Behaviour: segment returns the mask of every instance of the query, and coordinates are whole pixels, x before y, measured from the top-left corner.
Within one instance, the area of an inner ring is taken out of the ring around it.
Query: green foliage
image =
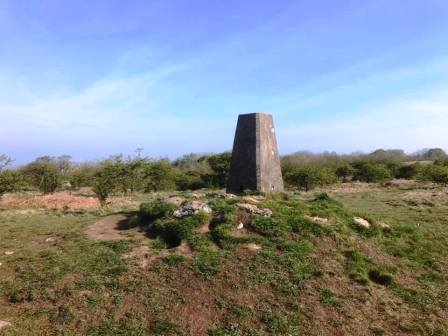
[[[201,159],[206,161],[211,168],[211,172],[202,175],[202,178],[208,186],[213,187],[220,188],[224,188],[227,183],[227,179],[230,166],[231,152],[224,152],[224,153],[207,156]]]
[[[325,167],[311,166],[296,166],[292,167],[288,167],[284,173],[284,178],[286,183],[291,186],[308,191],[320,186],[324,186],[332,184],[337,182],[337,178],[334,172],[330,169]]]
[[[139,217],[142,222],[148,222],[153,221],[157,219],[166,217],[172,214],[173,211],[177,208],[175,205],[166,203],[161,201],[151,201],[149,202],[141,203],[139,211]]]
[[[68,163],[64,156],[62,159],[46,156],[35,159],[35,161],[29,164],[22,169],[22,173],[26,179],[28,179],[33,186],[38,188],[41,192],[45,194],[49,193],[53,193],[60,185],[62,178],[66,172]]]
[[[354,177],[355,180],[366,182],[383,182],[391,179],[392,177],[391,171],[386,165],[382,164],[360,163],[355,166],[356,170]]]
[[[335,172],[336,176],[344,182],[347,182],[355,173],[355,169],[349,164],[347,164],[343,166],[337,168]]]
[[[165,241],[169,247],[179,246],[182,240],[186,239],[188,240],[193,234],[193,229],[207,222],[209,219],[207,213],[199,213],[199,214],[181,219],[164,220],[157,220],[151,223],[148,228],[149,233],[155,237],[159,237]],[[149,214],[154,220],[154,214],[160,218],[167,214],[166,208],[163,206],[160,212],[158,208],[154,213],[151,208]]]
[[[4,193],[15,192],[21,189],[23,184],[23,180],[21,175],[18,171],[12,170],[2,170],[4,171],[0,171],[0,198]]]
[[[116,188],[116,184],[118,173],[117,166],[111,163],[106,163],[95,175],[93,190],[97,197],[103,206],[106,202],[106,201],[109,196]]]
[[[320,302],[326,305],[332,306],[336,306],[337,307],[341,305],[341,302],[335,294],[328,288],[325,288],[321,289],[319,297]]]
[[[421,173],[423,169],[423,166],[419,163],[413,163],[415,164],[406,165],[402,165],[402,166],[398,168],[398,171],[396,176],[397,178],[408,179],[413,179],[418,177]]]
[[[368,278],[367,280],[366,275],[368,268],[368,263],[364,257],[358,252],[354,250],[347,250],[344,254],[346,258],[346,268],[349,273],[350,277],[355,281],[361,284],[366,285],[368,282]]]
[[[161,160],[157,162],[150,162],[145,165],[143,174],[145,181],[145,185],[144,190],[147,192],[153,191],[170,190],[176,190],[176,171],[174,167],[166,160]]]
[[[174,254],[170,254],[164,258],[164,263],[170,266],[177,266],[184,262],[185,261],[185,257],[184,256],[179,254],[173,253]]]
[[[425,181],[429,181],[445,185],[448,184],[448,167],[439,165],[432,164],[434,165],[429,165],[424,167],[421,172],[420,175],[420,179]]]
[[[282,227],[271,218],[259,216],[254,215],[251,222],[251,228],[256,232],[264,236],[269,237],[278,237],[282,235]]]

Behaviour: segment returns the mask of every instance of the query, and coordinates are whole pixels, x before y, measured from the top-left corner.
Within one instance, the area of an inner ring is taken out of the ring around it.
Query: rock
[[[183,218],[189,216],[195,215],[202,211],[203,212],[207,213],[211,213],[212,209],[205,203],[197,201],[192,201],[194,202],[185,202],[181,205],[180,209],[175,211],[174,213],[174,217],[179,218]]]
[[[237,198],[237,195],[229,193],[226,193],[224,196],[225,199],[233,199]]]
[[[260,215],[266,217],[271,217],[273,213],[272,212],[271,210],[267,209],[260,209],[256,206],[248,203],[244,203],[240,204],[237,204],[238,207],[252,214]]]
[[[8,255],[12,255],[15,253],[12,251],[8,251],[4,252],[4,254],[10,256]]]
[[[50,242],[54,242],[56,239],[54,237],[50,237],[46,239],[45,238],[45,242],[50,243]]]
[[[0,261],[0,266],[2,266],[2,263]]]
[[[327,218],[316,216],[304,216],[308,219],[314,222],[321,224],[327,224],[329,223],[329,219]]]
[[[244,224],[241,222],[240,222],[237,227],[238,230],[240,230],[244,228]]]
[[[2,329],[6,327],[11,326],[11,323],[6,321],[0,320],[0,329]]]
[[[257,251],[262,249],[263,248],[259,245],[254,243],[246,243],[248,244],[243,244],[242,246],[252,251]]]
[[[263,199],[263,196],[244,196],[243,199],[247,202],[249,202],[257,204]]]
[[[379,222],[378,225],[383,229],[390,229],[390,225],[384,222]]]
[[[363,227],[369,229],[371,225],[370,224],[367,220],[360,217],[353,217],[354,222],[358,225]]]

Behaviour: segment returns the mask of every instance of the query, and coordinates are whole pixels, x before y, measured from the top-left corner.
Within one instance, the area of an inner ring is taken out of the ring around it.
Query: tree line
[[[166,159],[154,159],[140,156],[126,157],[122,155],[113,156],[100,162],[73,163],[70,156],[53,157],[49,156],[40,157],[31,162],[18,168],[11,168],[12,159],[5,155],[0,155],[0,196],[8,192],[38,190],[45,194],[64,189],[75,190],[85,187],[91,187],[100,201],[104,202],[112,194],[131,194],[135,192],[146,192],[170,190],[195,190],[203,188],[218,189],[225,187],[230,164],[231,152],[225,152],[218,154],[202,155],[191,153],[172,161]],[[436,148],[420,151],[410,155],[401,150],[377,150],[369,154],[356,153],[350,154],[298,152],[281,158],[282,170],[286,186],[307,191],[317,187],[352,181],[373,182],[385,182],[394,178],[416,179],[448,185],[448,156],[442,149]]]

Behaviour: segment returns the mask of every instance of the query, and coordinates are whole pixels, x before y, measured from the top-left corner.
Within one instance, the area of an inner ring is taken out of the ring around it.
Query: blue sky
[[[281,1],[207,1],[65,0],[0,0],[0,153],[6,153],[21,163],[46,154],[54,155],[71,154],[75,160],[100,159],[116,153],[133,154],[136,147],[143,147],[147,156],[172,158],[188,152],[218,152],[231,149],[237,115],[259,111],[272,113],[275,119],[280,152],[284,154],[300,150],[349,152],[358,150],[369,151],[378,148],[402,148],[408,151],[431,147],[448,148],[448,4],[445,0]]]

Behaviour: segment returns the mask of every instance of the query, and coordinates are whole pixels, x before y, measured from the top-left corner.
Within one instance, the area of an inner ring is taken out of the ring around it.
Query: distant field
[[[0,321],[11,324],[0,329],[0,335],[403,335],[448,335],[448,188],[412,182],[395,181],[387,185],[354,183],[306,193],[228,198],[221,192],[209,191],[149,194],[114,198],[104,209],[85,191],[78,195],[58,194],[49,196],[7,195],[0,203]],[[214,212],[174,220],[170,214],[155,221],[138,216],[139,204],[158,198],[174,202],[185,200],[208,203]],[[272,218],[252,215],[237,205],[242,203],[273,211]],[[369,228],[356,223],[354,216],[367,220]]]

